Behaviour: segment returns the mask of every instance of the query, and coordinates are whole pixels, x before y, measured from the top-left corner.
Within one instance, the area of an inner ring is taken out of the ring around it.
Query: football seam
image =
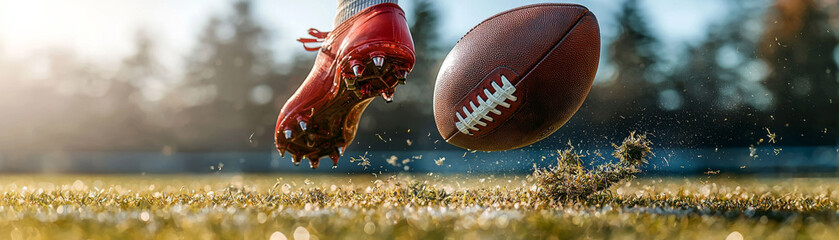
[[[507,14],[516,11],[531,8],[547,6],[554,6],[559,7],[563,6],[583,8],[584,12],[583,16],[590,11],[584,6],[578,4],[562,3],[543,3],[541,4],[535,4],[523,6],[515,8],[499,13],[488,18],[478,24],[472,28],[465,34],[460,38],[456,44],[460,42],[461,40],[475,29],[487,22],[496,18]]]
[[[552,46],[550,50],[545,52],[543,56],[529,69],[523,74],[521,76],[515,86],[516,87],[523,83],[525,78],[537,67],[542,63],[549,54],[556,50],[559,46],[576,28],[582,22],[583,18],[592,13],[585,7],[573,4],[548,4],[546,5],[567,6],[578,6],[584,9],[586,11],[581,14],[575,22],[563,36]],[[497,126],[486,133],[482,136],[487,136],[493,133],[498,129],[503,127],[511,118],[507,118],[501,123]],[[484,21],[485,22],[491,19],[502,15],[514,10],[525,9],[531,7],[540,6],[544,5],[536,5],[534,6],[527,6],[519,8],[509,10],[492,17]],[[450,133],[449,137],[444,139],[447,142],[460,132],[455,126],[455,129]],[[512,115],[519,111],[522,108],[518,107],[513,113],[509,113]],[[465,98],[469,95],[468,95],[463,97]],[[483,22],[482,23],[477,26],[480,26]],[[524,92],[524,89],[521,90]]]

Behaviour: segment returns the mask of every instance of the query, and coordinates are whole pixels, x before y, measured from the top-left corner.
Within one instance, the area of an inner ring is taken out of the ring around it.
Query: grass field
[[[60,176],[18,175],[0,177],[0,238],[21,239],[120,239],[229,238],[262,239],[329,239],[338,237],[352,239],[379,238],[441,239],[571,238],[670,239],[674,238],[717,239],[742,236],[746,239],[832,238],[839,234],[837,227],[839,180],[814,178],[794,179],[756,179],[717,177],[663,178],[640,178],[620,184],[586,199],[559,203],[544,199],[534,181],[526,176],[385,176],[359,175],[325,176],[214,175],[200,176]]]
[[[530,175],[327,175],[132,175],[76,176],[18,175],[0,177],[0,238],[19,239],[368,239],[390,238],[409,239],[677,239],[828,239],[839,235],[837,224],[839,213],[839,180],[831,178],[787,178],[765,179],[704,176],[681,178],[635,178],[650,155],[650,142],[642,135],[631,134],[615,151],[616,162],[585,168],[580,155],[571,148],[560,152],[556,165],[545,169],[537,169]]]

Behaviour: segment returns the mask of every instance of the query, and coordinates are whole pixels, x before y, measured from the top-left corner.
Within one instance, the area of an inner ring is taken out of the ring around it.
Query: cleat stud
[[[357,77],[361,77],[363,70],[360,65],[356,64],[358,65],[353,65],[352,68],[353,74]]]
[[[299,121],[299,125],[301,129],[301,130],[306,131],[307,129],[307,123],[303,121]]]
[[[313,158],[310,158],[309,164],[310,162],[310,168],[315,169],[317,169],[319,165],[319,158],[317,157]]]
[[[285,139],[290,139],[292,136],[292,130],[285,130],[283,131]]]
[[[375,56],[377,57],[373,57],[372,60],[375,66],[379,68],[381,68],[383,66],[384,62],[384,57],[380,56]]]
[[[281,154],[281,158],[282,156],[283,158],[286,151],[285,149],[278,149]]]
[[[393,94],[389,94],[385,92],[382,92],[381,95],[383,98],[387,103],[391,103],[393,100]]]
[[[398,85],[399,84],[403,84],[403,86],[406,82],[407,72],[406,70],[396,70],[394,74],[395,78],[396,77]]]
[[[397,71],[396,72],[396,77],[400,79],[404,79],[407,78],[408,72],[409,71],[403,70],[399,70]]]
[[[302,155],[298,155],[292,154],[292,159],[293,163],[295,166],[299,166],[301,162],[303,157]]]
[[[340,157],[338,153],[332,152],[329,156],[332,161],[333,165],[333,166],[337,166],[339,158]]]

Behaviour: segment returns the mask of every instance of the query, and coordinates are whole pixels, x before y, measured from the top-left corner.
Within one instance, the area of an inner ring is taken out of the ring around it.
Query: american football
[[[444,139],[451,144],[473,150],[494,151],[514,149],[531,144],[547,137],[568,121],[581,105],[589,92],[598,66],[600,50],[600,37],[598,23],[595,16],[586,7],[572,4],[536,4],[509,10],[486,19],[463,36],[444,60],[438,75],[434,91],[434,116],[438,130]]]

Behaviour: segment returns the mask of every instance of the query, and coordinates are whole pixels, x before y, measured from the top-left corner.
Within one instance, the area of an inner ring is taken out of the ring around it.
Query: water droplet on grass
[[[307,229],[301,226],[296,228],[293,234],[294,239],[297,240],[308,240],[310,239],[310,235]]]
[[[145,222],[149,221],[150,217],[150,214],[147,212],[142,212],[140,215],[140,220],[144,221]]]
[[[732,231],[726,238],[726,240],[743,240],[744,238],[742,234],[737,231]]]
[[[278,231],[272,233],[269,238],[271,240],[287,240],[287,237],[282,233]]]

